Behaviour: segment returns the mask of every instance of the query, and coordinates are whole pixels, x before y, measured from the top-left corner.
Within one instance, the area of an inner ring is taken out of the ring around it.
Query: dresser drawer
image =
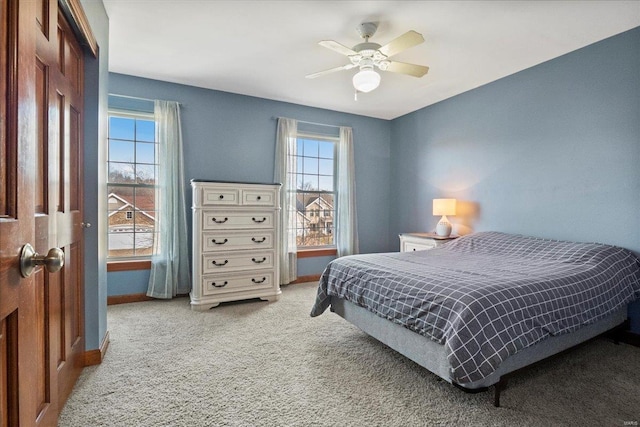
[[[240,228],[246,229],[261,228],[274,228],[274,211],[252,211],[246,212],[211,210],[204,210],[202,213],[202,226],[203,230],[233,229]]]
[[[208,275],[203,277],[203,290],[205,295],[219,294],[231,292],[247,291],[272,288],[274,283],[274,272],[271,270],[258,271],[248,274],[244,273],[240,274],[230,274]]]
[[[208,187],[201,189],[202,193],[201,201],[203,206],[218,205],[240,205],[240,189],[226,188]]]
[[[222,230],[218,232],[203,232],[203,238],[202,247],[203,252],[223,251],[249,249],[257,250],[264,249],[269,249],[274,247],[274,230],[257,230],[248,232],[230,231],[226,232]]]
[[[403,252],[416,251],[428,250],[437,247],[436,243],[434,242],[426,241],[424,242],[417,243],[411,242],[405,242],[403,246]]]
[[[275,251],[241,251],[239,252],[224,252],[220,253],[203,255],[202,270],[203,274],[219,273],[243,270],[249,270],[268,269],[274,267]]]
[[[242,189],[242,205],[248,205],[265,206],[274,207],[277,203],[276,198],[278,193],[277,190],[269,189]]]

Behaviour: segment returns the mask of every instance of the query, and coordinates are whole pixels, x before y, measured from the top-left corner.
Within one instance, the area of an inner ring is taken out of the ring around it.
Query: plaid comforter
[[[426,251],[348,256],[334,260],[326,268],[320,280],[316,301],[311,313],[312,318],[321,314],[330,306],[330,297],[342,298],[444,345],[452,370],[452,380],[460,384],[477,381],[493,373],[507,357],[550,336],[571,332],[605,317],[640,297],[640,260],[627,249],[599,244],[564,242],[492,232],[484,232],[462,237],[439,248]]]

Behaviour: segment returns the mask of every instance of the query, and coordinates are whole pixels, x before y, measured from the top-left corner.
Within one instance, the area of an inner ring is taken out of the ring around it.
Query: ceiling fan
[[[379,87],[381,76],[375,71],[375,67],[381,70],[404,74],[420,78],[428,72],[429,68],[425,66],[388,60],[388,58],[416,45],[423,43],[424,39],[422,35],[412,30],[405,33],[383,46],[377,43],[369,42],[369,38],[376,32],[378,24],[373,22],[366,22],[359,25],[356,29],[365,41],[350,48],[332,40],[324,40],[319,42],[320,45],[348,57],[351,63],[342,66],[307,75],[306,78],[314,78],[338,71],[359,68],[359,72],[353,76],[353,84],[356,91],[356,100],[358,92],[369,92]]]

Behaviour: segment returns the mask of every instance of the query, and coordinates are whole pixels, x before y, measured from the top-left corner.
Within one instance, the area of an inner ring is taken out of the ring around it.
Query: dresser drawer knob
[[[228,262],[228,260],[226,260],[222,263],[217,263],[214,259],[212,262],[213,265],[218,266],[223,266],[227,264]]]
[[[264,277],[260,280],[256,280],[255,278],[252,278],[252,282],[256,284],[258,284],[262,283],[266,281],[266,277]]]
[[[228,283],[228,281],[224,281],[224,283],[220,284],[215,283],[217,282],[212,282],[212,286],[217,288],[221,288],[226,286]]]
[[[224,195],[219,195],[219,199],[224,199]]]
[[[258,201],[261,200],[261,196],[257,196],[257,199]]]
[[[222,245],[228,242],[228,239],[226,238],[225,237],[224,241],[219,242],[217,241],[215,240],[217,239],[212,239],[212,242],[217,245]]]
[[[215,217],[211,219],[215,222],[215,223],[220,224],[224,223],[228,221],[228,218],[226,217],[225,216],[224,220],[217,220]]]
[[[266,261],[266,257],[263,257],[262,260],[257,260],[254,258],[252,258],[252,261],[257,264],[262,263]]]
[[[266,237],[263,237],[262,240],[256,240],[256,239],[254,236],[251,240],[256,243],[262,243],[266,241]]]
[[[262,223],[266,221],[266,217],[264,217],[260,220],[261,219],[257,219],[254,217],[251,219],[256,223]]]

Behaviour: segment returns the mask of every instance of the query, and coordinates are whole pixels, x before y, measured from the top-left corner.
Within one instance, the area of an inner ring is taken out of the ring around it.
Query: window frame
[[[157,175],[154,174],[154,178],[155,184],[129,183],[113,183],[109,181],[109,166],[110,162],[109,153],[111,137],[110,121],[111,117],[118,117],[123,118],[154,121],[154,126],[157,126],[154,113],[152,112],[129,110],[118,108],[109,108],[107,114],[107,144],[106,167],[106,188],[119,187],[137,189],[151,189],[158,191]],[[107,259],[108,271],[122,271],[144,269],[149,269],[151,259],[154,254],[142,255],[118,256],[110,256],[108,243],[110,231],[109,222],[109,218],[110,210],[107,202],[106,216],[107,228],[106,226],[107,249]],[[157,172],[160,160],[158,154],[158,142],[154,136],[155,152],[153,164]],[[131,207],[132,217],[135,225],[136,210],[135,206]],[[154,212],[157,224],[158,209],[154,199]],[[154,223],[153,235],[154,233],[154,243],[158,233]],[[138,141],[134,138],[134,154],[136,150],[135,145]],[[139,141],[143,143],[151,143],[147,141]],[[134,157],[134,165],[137,163]],[[121,140],[117,138],[112,138],[115,140]],[[128,212],[124,214],[128,217]],[[140,163],[146,165],[149,163]],[[126,163],[124,162],[115,162],[118,163]],[[112,265],[113,269],[108,266]],[[109,193],[107,190],[107,197]]]
[[[296,146],[299,139],[305,139],[332,143],[333,147],[333,170],[332,175],[333,183],[333,191],[319,190],[301,190],[297,188],[297,181],[295,190],[296,196],[296,201],[298,193],[307,194],[331,194],[333,197],[333,220],[332,229],[333,243],[328,245],[296,245],[296,250],[299,258],[318,256],[333,255],[337,254],[337,246],[335,240],[335,221],[337,210],[337,198],[338,194],[337,183],[337,172],[338,166],[337,162],[338,146],[340,140],[339,136],[333,136],[318,134],[306,131],[298,131],[296,134]],[[314,209],[313,214],[319,218],[326,218],[322,213],[327,211],[323,209]],[[296,150],[296,159],[310,156],[298,155]],[[315,159],[327,159],[318,155]],[[296,174],[300,173],[296,168]]]

